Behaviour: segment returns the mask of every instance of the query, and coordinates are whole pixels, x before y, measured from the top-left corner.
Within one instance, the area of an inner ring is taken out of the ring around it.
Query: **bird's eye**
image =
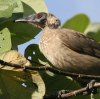
[[[40,19],[42,16],[42,14],[37,14],[37,18]]]

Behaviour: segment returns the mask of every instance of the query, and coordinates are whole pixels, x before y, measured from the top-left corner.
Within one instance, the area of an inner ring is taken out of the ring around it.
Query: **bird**
[[[47,59],[47,60],[54,66],[52,67],[62,71],[67,72],[83,74],[88,75],[100,75],[100,43],[99,43],[92,39],[88,37],[82,33],[79,32],[71,29],[66,28],[62,28],[61,26],[61,22],[56,16],[51,13],[40,12],[38,13],[37,13],[30,15],[26,17],[15,20],[15,22],[24,22],[35,26],[42,29],[42,33],[39,44],[39,48],[40,50]]]

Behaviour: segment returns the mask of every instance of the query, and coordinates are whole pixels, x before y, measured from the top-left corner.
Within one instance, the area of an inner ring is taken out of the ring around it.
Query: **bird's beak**
[[[35,20],[35,14],[31,14],[33,15],[30,15],[26,17],[25,17],[15,20],[15,22],[19,22],[30,23],[30,24],[35,22],[34,18]]]

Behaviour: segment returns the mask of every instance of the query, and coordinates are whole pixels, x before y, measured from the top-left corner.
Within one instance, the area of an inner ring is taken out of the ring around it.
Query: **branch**
[[[89,79],[93,79],[100,80],[100,76],[94,75],[89,75],[81,74],[66,72],[62,71],[55,68],[49,67],[50,66],[45,66],[41,64],[41,67],[39,62],[39,66],[38,67],[26,66],[22,66],[17,64],[9,63],[11,62],[6,62],[2,60],[0,60],[0,64],[6,66],[6,65],[12,67],[18,68],[22,68],[23,70],[23,67],[28,70],[34,70],[39,71],[44,70],[48,70],[56,74],[64,75],[65,76],[69,76],[73,78],[78,78]]]
[[[66,99],[73,96],[82,95],[85,93],[83,92],[87,92],[87,85],[86,87],[75,90],[67,93],[61,94],[59,98],[59,93],[57,91],[55,94],[51,95],[46,95],[45,94],[44,99]],[[100,87],[100,83],[95,83],[93,86],[93,88],[97,88]]]
[[[48,70],[56,74],[65,75],[66,76],[70,76],[75,78],[79,78],[92,79],[100,80],[100,76],[90,75],[79,74],[75,73],[66,72],[50,67],[42,65],[44,64],[39,64],[39,67],[25,66],[20,65],[11,63],[10,62],[6,62],[2,60],[0,60],[0,64],[6,66],[6,65],[12,67],[18,68],[22,68],[22,70],[24,66],[26,68],[24,69],[31,70],[35,70],[39,71],[44,70]],[[60,95],[60,97],[58,97],[59,93],[58,93],[51,95],[46,95],[45,94],[44,99],[64,99],[68,97],[79,95],[83,95],[84,94],[82,93],[87,91],[87,87],[85,87],[83,88],[69,92],[65,93]],[[96,83],[92,86],[95,88],[100,87],[100,83]]]

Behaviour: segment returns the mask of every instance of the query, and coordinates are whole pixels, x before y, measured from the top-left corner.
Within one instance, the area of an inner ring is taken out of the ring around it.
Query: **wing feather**
[[[58,34],[61,34],[59,35],[61,40],[64,45],[77,52],[82,54],[86,54],[96,57],[100,58],[100,44],[95,41],[94,40],[89,38],[81,33],[78,32],[73,30],[67,29],[58,29],[58,32],[62,32]]]

